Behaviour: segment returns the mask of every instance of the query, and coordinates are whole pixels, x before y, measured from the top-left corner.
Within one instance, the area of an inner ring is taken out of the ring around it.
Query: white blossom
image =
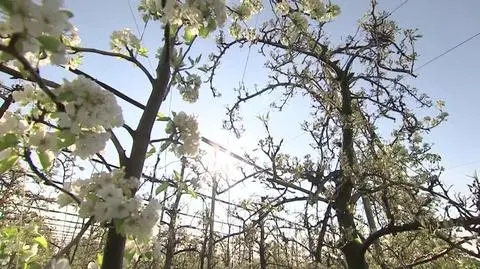
[[[11,94],[16,103],[18,103],[21,105],[25,105],[31,102],[35,101],[38,95],[36,90],[34,86],[30,84],[26,84],[23,86],[23,90],[15,91]]]
[[[138,210],[140,203],[135,199],[133,198],[128,200],[121,203],[117,203],[116,205],[112,206],[112,212],[113,210],[112,218],[119,219],[123,219],[129,217],[130,215]]]
[[[66,55],[66,47],[62,44],[61,44],[57,47],[57,51],[54,53],[48,53],[48,58],[52,64],[59,65],[64,65],[68,63],[68,59]]]
[[[73,133],[77,133],[83,129],[97,129],[100,127],[103,129],[111,129],[115,127],[119,127],[123,125],[123,119],[121,107],[117,104],[114,94],[104,90],[90,79],[80,76],[71,82],[66,81],[62,86],[55,91],[56,94],[65,106],[67,116],[63,113],[59,113],[59,125],[62,127],[71,127]],[[65,117],[68,116],[70,120]]]
[[[63,32],[71,29],[72,25],[68,21],[68,17],[66,13],[61,11],[63,4],[63,0],[43,0],[43,4],[39,6],[36,13],[36,17],[37,23],[34,25],[37,27],[40,34],[47,34],[53,36],[60,36]]]
[[[151,233],[152,228],[156,223],[158,219],[158,211],[160,204],[153,199],[143,210],[141,204],[141,198],[137,197],[132,197],[130,189],[138,187],[138,179],[134,178],[125,178],[125,173],[121,170],[115,170],[109,173],[104,172],[93,174],[92,177],[84,180],[78,180],[70,184],[65,184],[64,188],[76,196],[80,201],[78,214],[83,218],[94,217],[97,222],[106,222],[112,220],[123,222],[121,233],[143,238]],[[58,203],[63,206],[73,203],[73,200],[65,195],[61,195],[58,199]]]
[[[16,134],[22,134],[28,127],[28,126],[27,122],[18,115],[15,114],[11,112],[7,111],[0,120],[0,134],[4,135],[5,134],[11,133]]]
[[[71,268],[69,264],[69,260],[66,258],[62,258],[60,259],[53,259],[50,263],[50,269],[69,269]]]
[[[123,193],[122,189],[112,184],[106,184],[102,186],[101,187],[99,191],[98,189],[97,196],[99,197],[106,201],[109,200],[121,200],[123,197]]]
[[[153,228],[157,222],[159,217],[158,210],[160,210],[161,206],[159,202],[153,199],[152,199],[142,212],[136,214],[129,219],[127,219],[124,225],[124,233],[127,234],[132,235],[138,238],[150,238],[151,234]]]
[[[97,264],[93,262],[89,262],[87,266],[87,269],[99,269],[98,265]]]
[[[36,147],[40,150],[45,151],[53,149],[57,148],[56,147],[57,139],[55,133],[50,132],[46,132],[43,128],[39,130],[31,131],[29,138],[29,144],[34,147]]]
[[[306,13],[312,15],[312,17],[317,19],[321,17],[325,14],[326,10],[325,5],[323,1],[317,0],[303,0],[301,9]]]
[[[214,7],[215,17],[217,21],[218,26],[222,27],[223,26],[225,22],[227,17],[226,12],[225,0],[214,0]]]
[[[33,19],[32,13],[38,9],[37,5],[30,0],[18,0],[16,1],[12,1],[12,11],[9,20],[9,24],[14,32],[24,32],[31,28],[35,26],[35,22]]]
[[[188,31],[193,35],[199,34],[199,30],[207,25],[211,26],[209,20],[214,19],[216,23],[216,26],[223,27],[227,18],[225,0],[196,0],[181,2],[174,0],[166,0],[163,7],[163,1],[159,0],[142,0],[140,5],[145,13],[145,15],[153,19],[161,19],[163,23],[168,23],[175,27],[186,25],[188,26]],[[258,3],[246,6],[245,7],[246,9],[253,12],[257,9]],[[156,13],[160,15],[158,17],[150,15]],[[208,31],[212,31],[216,29],[209,28]],[[251,1],[252,3],[257,1]]]
[[[45,0],[41,1],[23,0],[12,1],[12,10],[5,17],[6,20],[0,22],[2,26],[2,34],[11,35],[15,33],[22,33],[16,40],[16,48],[19,53],[25,57],[32,66],[37,66],[51,63],[56,64],[62,64],[66,63],[65,49],[61,46],[57,46],[57,51],[51,51],[56,48],[52,47],[47,48],[47,57],[39,57],[41,44],[37,38],[43,37],[54,38],[58,38],[65,32],[72,30],[73,28],[69,21],[69,16],[67,12],[62,10],[63,0]],[[14,61],[13,65],[19,70],[23,70],[23,65],[18,61]]]
[[[257,36],[256,33],[256,29],[254,28],[248,28],[243,34],[245,38],[246,39],[250,41],[254,41],[255,40]]]
[[[280,15],[285,15],[289,13],[290,7],[287,1],[283,0],[284,1],[278,1],[276,4],[276,8]]]
[[[130,48],[131,49],[139,50],[141,47],[140,40],[134,35],[130,29],[127,28],[120,30],[112,32],[110,44],[112,51],[119,53],[125,51],[126,47]]]
[[[178,89],[181,95],[183,100],[190,103],[193,103],[197,101],[199,96],[199,89],[201,85],[201,77],[195,74],[189,74],[185,80],[185,81],[180,83],[178,87]]]
[[[73,154],[83,159],[87,159],[92,155],[97,153],[101,151],[105,148],[106,144],[110,137],[109,133],[99,133],[83,134],[82,132],[76,140],[73,146]]]
[[[190,155],[196,155],[198,151],[199,143],[199,139],[198,124],[195,117],[187,115],[185,112],[180,112],[174,116],[173,120],[168,123],[166,128],[166,132],[170,134],[177,132],[179,140],[182,144],[173,146],[173,150],[177,156]]]

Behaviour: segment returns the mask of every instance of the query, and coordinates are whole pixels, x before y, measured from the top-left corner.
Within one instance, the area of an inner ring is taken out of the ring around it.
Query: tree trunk
[[[335,201],[335,208],[343,242],[341,249],[345,257],[349,269],[367,269],[368,267],[362,248],[362,243],[357,230],[354,219],[354,204],[351,199],[354,186],[354,172],[356,159],[354,147],[354,140],[352,100],[348,78],[348,74],[335,65],[336,81],[341,93],[341,97],[342,105],[341,109],[342,129],[342,150],[340,162],[340,168],[342,172],[341,176],[337,184],[337,191]]]
[[[165,43],[156,71],[157,75],[156,79],[152,82],[152,91],[146,105],[133,136],[133,142],[129,159],[120,161],[125,161],[125,178],[141,178],[147,151],[151,136],[152,129],[156,119],[157,114],[165,97],[168,92],[168,86],[170,79],[170,58],[173,45],[170,35],[170,26],[167,24],[164,31]],[[123,259],[126,240],[125,236],[117,233],[114,227],[109,228],[106,244],[104,250],[104,257],[102,265],[102,269],[122,269]]]
[[[170,213],[170,219],[167,240],[166,253],[165,258],[164,269],[173,269],[173,264],[175,252],[176,242],[176,230],[177,226],[176,223],[178,215],[178,209],[183,190],[181,189],[180,184],[183,183],[179,181],[175,200]],[[186,164],[184,159],[182,159],[182,166],[180,176],[181,174],[181,181],[183,181],[184,173]]]
[[[377,231],[377,229],[376,225],[372,208],[372,205],[370,200],[367,196],[363,195],[362,197],[362,201],[364,206],[364,209],[368,224],[369,225],[370,233],[373,233]],[[373,244],[375,256],[374,258],[378,263],[382,269],[387,269],[387,267],[384,261],[382,250],[380,245],[378,241],[377,241],[373,243]]]
[[[248,259],[249,269],[253,269],[253,247],[251,243],[249,241],[248,248]]]
[[[207,217],[207,213],[209,212],[206,212],[204,219],[204,231],[203,235],[204,237],[202,243],[200,254],[200,269],[204,269],[205,264],[206,252],[208,241],[208,230]]]
[[[266,247],[265,244],[266,237],[265,232],[265,223],[264,221],[265,217],[265,213],[263,210],[264,203],[265,201],[265,197],[261,197],[261,207],[259,211],[259,215],[260,221],[259,219],[260,233],[259,249],[260,263],[260,269],[266,269],[267,267]]]
[[[215,211],[216,196],[217,190],[217,182],[215,177],[213,177],[213,183],[211,197],[212,195],[211,202],[211,206],[209,222],[209,239],[208,243],[207,264],[207,268],[209,269],[213,269],[214,265],[214,233]]]
[[[226,255],[225,264],[226,268],[231,268],[231,256],[230,243],[230,237],[228,237],[227,240],[227,244]],[[229,223],[228,228],[228,234],[231,234],[231,226]],[[230,213],[230,210],[229,211]]]

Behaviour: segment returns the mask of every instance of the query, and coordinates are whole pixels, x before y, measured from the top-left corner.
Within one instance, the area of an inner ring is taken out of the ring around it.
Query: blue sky
[[[476,38],[420,70],[418,79],[412,81],[412,84],[435,99],[444,99],[450,116],[448,121],[426,138],[435,143],[434,150],[442,155],[446,171],[443,179],[460,190],[468,182],[468,178],[480,164],[478,130],[480,110],[477,105],[480,98],[477,80],[480,73],[478,69],[480,38]],[[175,91],[162,108],[163,112],[184,110],[198,114],[202,135],[228,146],[237,151],[254,147],[256,138],[264,135],[259,123],[253,116],[268,111],[268,105],[274,98],[265,96],[242,108],[247,130],[244,137],[238,141],[220,129],[225,112],[224,105],[233,101],[233,87],[239,86],[248,53],[247,47],[231,51],[223,61],[216,83],[223,95],[221,99],[212,100],[208,87],[202,88],[199,102],[193,105],[185,104]],[[419,66],[470,36],[480,31],[480,19],[478,15],[480,8],[480,1],[474,0],[453,1],[449,0],[417,0],[408,2],[392,15],[400,26],[417,28],[424,37],[417,43],[417,50],[420,55]],[[109,49],[109,36],[112,31],[127,27],[136,32],[136,27],[127,0],[66,0],[66,6],[75,13],[74,23],[79,28],[83,46]],[[107,59],[88,55],[81,69],[100,78],[121,90],[144,104],[150,89],[145,78],[129,64],[115,59]],[[285,139],[285,150],[302,155],[308,142],[305,135],[301,135],[298,122],[308,116],[308,104],[306,99],[299,97],[293,100],[282,113],[272,115],[273,131]],[[330,27],[332,37],[346,36],[355,30],[355,24],[365,11],[369,0],[341,1],[331,1],[337,3],[342,7],[342,14]],[[262,68],[264,60],[256,55],[256,50],[252,49],[245,74],[245,84],[252,87],[256,82],[261,86],[265,81],[266,72]],[[153,23],[148,26],[144,39],[145,44],[153,56],[161,41],[160,24]],[[384,0],[379,3],[386,10],[391,10],[401,4],[404,0]],[[127,120],[134,121],[139,111],[125,104],[124,110]],[[195,52],[211,51],[213,44],[210,40],[203,40]],[[141,29],[144,25],[136,13],[136,0],[130,0]],[[56,77],[67,74],[56,73]],[[152,59],[153,67],[156,61]]]

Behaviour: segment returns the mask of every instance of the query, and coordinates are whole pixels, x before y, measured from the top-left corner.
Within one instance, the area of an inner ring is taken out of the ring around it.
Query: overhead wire
[[[148,24],[148,20],[145,21],[144,26],[142,31],[141,31],[135,15],[131,4],[130,0],[127,0],[128,8],[129,6],[130,13],[134,22],[137,32],[140,37],[140,42],[142,42],[144,37],[145,31],[146,33],[146,28]],[[147,61],[150,68],[153,73],[154,69],[149,57],[147,55]]]
[[[244,80],[247,68],[249,61],[250,58],[252,45],[250,45],[248,49],[247,56],[245,62],[241,79],[241,84],[243,87],[244,83]],[[260,16],[256,15],[255,28],[253,29],[256,29],[258,25],[258,21],[259,17]]]
[[[448,49],[442,53],[429,60],[425,63],[415,69],[414,71],[417,71],[422,68],[432,63],[446,55],[465,44],[471,41],[477,37],[480,36],[480,32],[477,32],[466,39],[462,41],[454,46]]]
[[[140,32],[140,29],[139,25],[135,17],[131,4],[130,0],[127,0],[130,12],[134,20],[135,25],[138,33],[140,34],[141,30]]]
[[[388,16],[392,15],[394,13],[400,9],[407,3],[410,1],[408,0],[406,0],[404,1],[393,9],[393,10],[389,12]]]

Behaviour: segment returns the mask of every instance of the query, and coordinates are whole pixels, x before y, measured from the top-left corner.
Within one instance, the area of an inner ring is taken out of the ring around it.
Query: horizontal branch
[[[124,54],[106,51],[92,48],[88,48],[69,46],[69,48],[73,50],[73,54],[80,52],[94,53],[96,54],[113,57],[117,57],[128,61],[135,64],[138,68],[139,67],[142,71],[147,77],[152,84],[153,84],[155,80],[154,79],[153,77],[144,65],[139,62],[136,58],[130,55],[130,56]]]
[[[363,252],[366,252],[369,247],[380,238],[386,235],[397,233],[419,230],[424,226],[418,221],[413,222],[400,225],[394,225],[383,228],[373,233],[364,241],[363,246]],[[458,218],[445,220],[443,221],[439,221],[436,223],[438,227],[450,228],[451,227],[462,227],[467,228],[472,225],[480,225],[480,216],[475,217],[467,218]]]
[[[31,153],[29,150],[25,150],[25,158],[30,168],[38,177],[44,181],[45,185],[54,187],[56,189],[72,198],[77,204],[81,203],[80,199],[68,191],[49,180],[45,174],[44,174],[36,167],[31,158]]]

